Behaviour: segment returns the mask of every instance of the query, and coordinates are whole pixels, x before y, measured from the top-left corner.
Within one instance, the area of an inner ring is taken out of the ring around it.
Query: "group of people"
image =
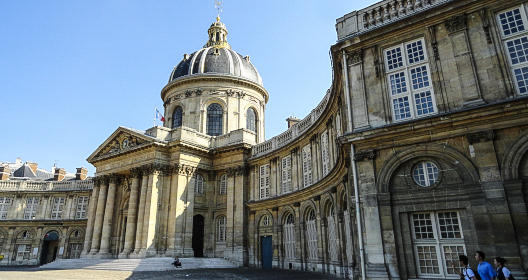
[[[459,256],[460,265],[462,266],[462,270],[460,273],[460,279],[467,280],[514,280],[509,269],[505,265],[506,261],[503,257],[498,257],[494,258],[494,262],[495,268],[493,268],[491,264],[485,261],[485,253],[481,251],[476,251],[475,255],[475,259],[478,263],[478,266],[476,272],[469,266],[468,257],[464,255]]]

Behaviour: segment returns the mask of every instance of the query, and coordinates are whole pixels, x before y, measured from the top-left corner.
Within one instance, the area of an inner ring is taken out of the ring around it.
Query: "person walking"
[[[496,268],[497,276],[497,280],[513,280],[513,278],[510,271],[507,267],[505,267],[506,260],[504,258],[500,257],[496,257],[495,259],[494,257],[494,264]]]
[[[460,279],[467,280],[477,280],[474,273],[473,269],[470,268],[468,262],[469,262],[468,257],[464,255],[460,255],[459,258],[460,266],[463,267],[462,271],[459,273],[460,277]],[[452,265],[453,269],[455,269],[455,265],[453,263]]]
[[[483,280],[494,280],[496,276],[496,272],[493,268],[491,264],[485,261],[485,253],[481,251],[476,251],[475,255],[475,259],[478,263],[477,273],[481,276],[479,277]]]

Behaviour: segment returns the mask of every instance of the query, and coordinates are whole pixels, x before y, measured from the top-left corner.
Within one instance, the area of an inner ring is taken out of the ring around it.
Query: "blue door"
[[[273,254],[272,247],[272,236],[264,236],[262,237],[261,238],[261,254],[262,268],[267,269],[271,269],[272,267],[272,258]]]

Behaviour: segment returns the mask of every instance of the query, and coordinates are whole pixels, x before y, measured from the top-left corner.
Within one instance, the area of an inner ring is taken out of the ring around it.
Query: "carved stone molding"
[[[322,196],[318,195],[313,198],[315,202],[316,201],[320,201],[321,197]]]
[[[483,30],[485,34],[486,38],[488,44],[492,44],[492,39],[490,29],[490,24],[489,20],[487,16],[487,10],[488,9],[484,8],[479,11],[479,12],[482,22]]]
[[[328,120],[326,122],[326,127],[328,128],[332,128],[333,126],[333,118],[331,115]]]
[[[335,194],[337,191],[337,187],[336,186],[332,187],[329,191],[330,193]]]
[[[299,150],[299,147],[296,147],[291,150],[291,154],[297,154]]]
[[[140,167],[136,168],[132,168],[130,171],[132,178],[141,178],[142,176],[142,170],[143,172],[142,168],[138,168]]]
[[[479,143],[483,142],[492,141],[495,139],[495,135],[493,131],[494,130],[486,130],[488,131],[483,131],[467,134],[466,136],[470,144]]]
[[[271,160],[271,162],[275,164],[278,160],[279,159],[278,155],[277,157],[273,157]]]
[[[363,52],[360,48],[359,50],[355,50],[349,53],[347,53],[347,56],[348,64],[351,65],[357,64],[362,62],[363,56]]]
[[[295,207],[300,207],[300,202],[294,202],[293,205]]]
[[[226,171],[226,172],[228,176],[239,176],[247,174],[247,173],[249,170],[249,169],[246,165],[242,165],[240,166],[229,168]]]
[[[274,207],[273,206],[272,211],[277,212],[278,211],[278,207]]]
[[[433,26],[429,26],[428,29],[431,40],[431,46],[433,50],[434,58],[435,60],[439,60],[440,57],[439,56],[438,43],[436,37],[436,27],[434,24]]]
[[[318,140],[319,138],[317,133],[313,134],[310,138],[310,142],[314,143],[318,143]]]
[[[176,164],[170,169],[170,172],[174,173],[178,173],[179,175],[190,176],[191,176],[196,172],[197,168],[193,166],[182,164]]]
[[[462,15],[457,15],[452,17],[445,21],[445,26],[449,33],[453,33],[459,31],[465,30],[467,27],[467,18],[466,14],[460,14]]]
[[[371,160],[375,159],[376,155],[376,154],[375,150],[366,150],[362,151],[359,151],[355,153],[354,158],[355,161]]]

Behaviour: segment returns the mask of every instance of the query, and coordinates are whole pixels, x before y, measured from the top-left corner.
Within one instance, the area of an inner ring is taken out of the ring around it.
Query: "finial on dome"
[[[220,17],[218,16],[217,15],[216,22],[213,22],[208,30],[209,39],[207,43],[205,44],[204,49],[205,47],[226,48],[230,48],[230,46],[228,42],[227,41],[227,36],[228,32],[226,27],[225,24],[220,21]]]

